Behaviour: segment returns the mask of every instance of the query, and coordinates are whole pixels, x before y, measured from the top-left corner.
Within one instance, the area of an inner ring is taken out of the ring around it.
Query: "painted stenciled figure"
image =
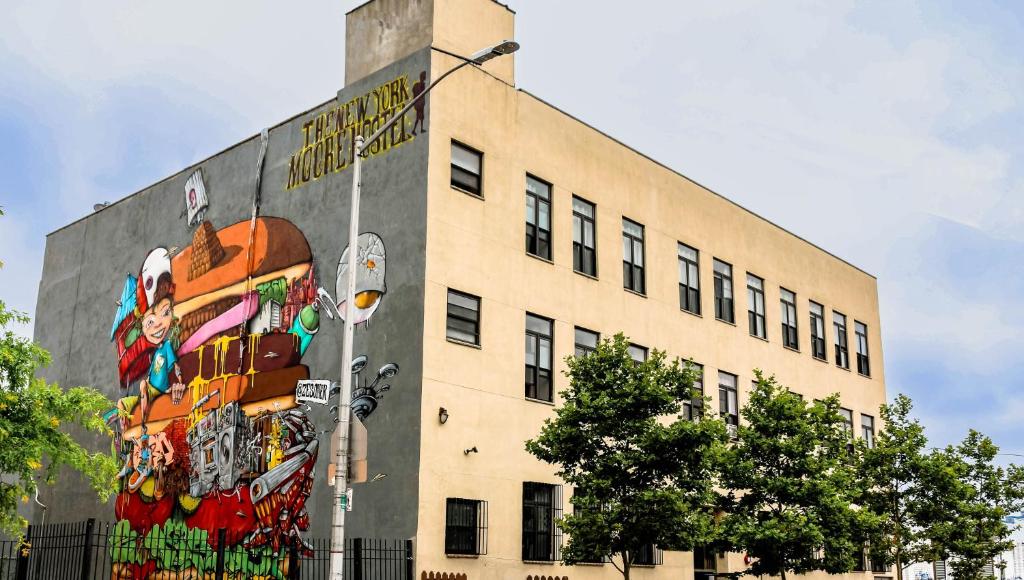
[[[424,133],[427,131],[424,125],[426,97],[420,98],[425,91],[427,86],[426,79],[426,72],[422,71],[419,77],[419,81],[413,84],[412,91],[412,96],[414,100],[414,108],[416,116],[411,132],[414,137],[418,133],[417,128]]]

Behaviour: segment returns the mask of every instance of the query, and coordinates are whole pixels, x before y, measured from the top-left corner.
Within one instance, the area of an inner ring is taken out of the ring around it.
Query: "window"
[[[843,421],[843,427],[848,439],[847,450],[852,453],[853,449],[853,442],[855,435],[853,417],[853,411],[845,408],[840,408],[839,413]]]
[[[456,498],[447,498],[446,508],[445,553],[455,555],[482,555],[487,553],[487,503],[479,500]]]
[[[525,396],[529,398],[552,402],[552,320],[526,313],[526,338],[525,349],[526,353],[525,374]]]
[[[766,339],[764,295],[763,279],[748,273],[747,278],[748,304],[748,317],[749,331],[750,335]]]
[[[575,327],[575,356],[578,357],[584,356],[596,350],[597,344],[600,339],[600,334],[580,327]]]
[[[554,522],[562,515],[561,501],[561,486],[541,483],[524,482],[523,487],[522,548],[522,559],[528,561],[555,561],[561,559],[561,533]]]
[[[712,548],[704,546],[695,546],[692,553],[693,557],[694,580],[714,580],[717,569],[717,560],[715,552]]]
[[[623,217],[623,279],[624,288],[643,294],[645,293],[644,263],[644,227]]]
[[[846,316],[833,310],[834,339],[835,357],[836,365],[849,370],[848,350],[846,320]]]
[[[870,376],[870,364],[868,350],[867,328],[865,324],[855,320],[855,331],[857,354],[857,372],[866,376]]]
[[[578,197],[573,197],[573,266],[575,271],[592,276],[597,276],[596,259],[596,234],[595,217],[596,211],[594,205]]]
[[[645,347],[631,343],[628,347],[628,352],[631,358],[636,362],[641,363],[647,360],[648,353],[648,349]]]
[[[449,289],[447,300],[447,312],[446,335],[448,339],[479,346],[480,342],[479,310],[481,298]]]
[[[869,415],[861,414],[861,428],[862,436],[868,448],[873,448],[875,435],[874,426],[874,418]]]
[[[550,245],[551,237],[550,215],[551,193],[551,185],[527,174],[526,179],[526,251],[530,254],[549,260],[551,259],[551,249]]]
[[[684,244],[678,243],[679,288],[680,309],[696,314],[701,314],[700,299],[699,268],[699,251]]]
[[[478,196],[482,196],[482,153],[452,140],[451,151],[451,185],[459,189]]]
[[[689,363],[698,373],[693,386],[693,396],[690,400],[683,403],[683,417],[694,422],[702,415],[704,399],[703,378],[703,365],[695,363]]]
[[[826,360],[825,336],[824,327],[823,306],[810,300],[809,305],[810,317],[811,339],[812,356],[821,360]]]
[[[796,295],[792,292],[784,288],[780,288],[781,322],[783,345],[793,349],[799,349],[796,309]]]
[[[715,258],[713,261],[714,277],[715,307],[715,315],[717,319],[731,323],[735,322],[733,302],[732,266]]]
[[[737,381],[737,376],[723,371],[719,371],[719,404],[720,416],[725,420],[728,429],[731,436],[735,437],[738,424]]]
[[[591,503],[587,505],[580,505],[577,492],[574,491],[574,496],[571,502],[573,505],[573,511],[574,515],[581,515],[589,513],[599,513],[606,510],[606,506],[602,507]],[[611,561],[609,556],[602,554],[597,551],[592,551],[591,553],[584,555],[578,562],[589,564],[602,564]]]
[[[634,555],[632,564],[636,566],[653,566],[663,564],[663,552],[653,544],[646,544],[639,549]]]

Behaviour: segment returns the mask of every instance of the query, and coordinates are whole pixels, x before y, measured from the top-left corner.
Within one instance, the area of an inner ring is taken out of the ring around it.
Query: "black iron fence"
[[[0,580],[237,580],[255,578],[271,580],[316,580],[329,578],[330,555],[328,539],[307,539],[305,546],[264,546],[248,550],[224,528],[211,537],[203,530],[186,528],[182,525],[167,525],[162,529],[156,527],[142,537],[123,522],[114,524],[91,519],[83,522],[28,527],[24,541],[0,541]],[[345,578],[353,580],[414,580],[412,542],[407,540],[348,538],[346,542],[345,561]]]

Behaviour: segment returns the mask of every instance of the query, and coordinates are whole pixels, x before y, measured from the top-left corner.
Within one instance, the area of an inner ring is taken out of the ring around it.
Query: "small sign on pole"
[[[331,381],[325,380],[311,379],[313,380],[301,380],[297,382],[295,393],[295,399],[297,403],[307,403],[312,402],[326,405],[330,397]]]
[[[346,500],[345,501],[345,508],[347,512],[352,512],[352,508],[353,488],[347,488],[345,496]]]

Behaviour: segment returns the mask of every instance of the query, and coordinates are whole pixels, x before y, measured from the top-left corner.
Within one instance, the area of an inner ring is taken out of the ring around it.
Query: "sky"
[[[1012,1],[681,2],[665,0],[625,4],[601,0],[511,0],[521,49],[516,55],[517,85],[878,277],[887,391],[910,395],[934,445],[958,442],[972,426],[988,434],[1007,452],[1024,453],[1024,54],[1024,4]],[[46,233],[90,213],[93,203],[118,200],[267,127],[334,96],[344,80],[344,14],[359,2],[310,0],[300,5],[262,0],[246,2],[115,2],[111,0],[6,0],[0,27],[0,205],[7,215],[0,219],[0,298],[16,309],[33,312]]]

